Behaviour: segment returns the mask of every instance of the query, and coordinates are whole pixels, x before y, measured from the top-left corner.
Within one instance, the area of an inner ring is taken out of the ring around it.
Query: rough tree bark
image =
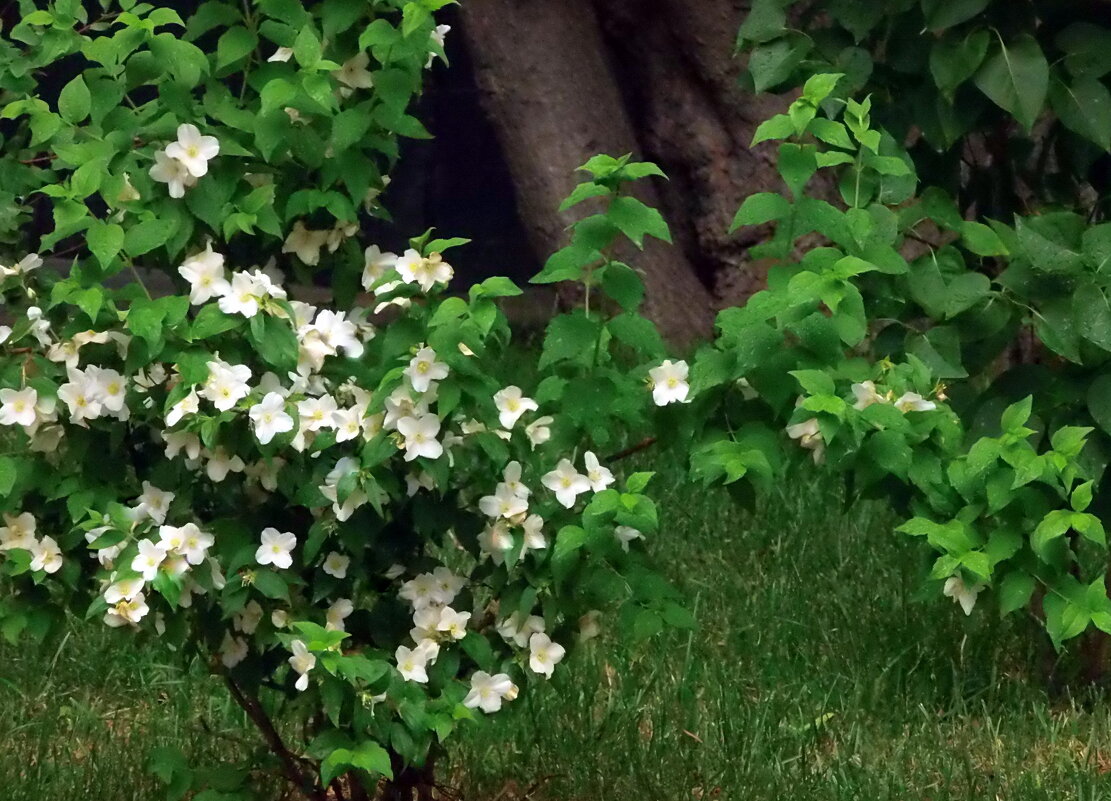
[[[474,58],[476,77],[515,181],[522,220],[538,253],[552,252],[566,242],[565,227],[575,216],[554,211],[578,180],[573,171],[594,153],[640,152],[639,144],[605,55],[605,44],[588,0],[546,0],[538,3],[515,0],[471,0],[464,8],[464,30]],[[709,296],[682,251],[650,240],[635,262],[643,271],[649,297],[647,311],[667,331],[681,339],[708,331],[711,305]],[[642,189],[645,202],[660,205],[654,187]]]
[[[571,0],[469,0],[463,5],[462,24],[476,79],[514,179],[520,216],[538,253],[550,252],[564,243],[567,218],[553,212],[575,182],[572,171],[594,152],[633,153],[658,162],[672,179],[650,188],[643,199],[661,205],[676,238],[677,248],[654,244],[635,260],[645,273],[651,315],[679,341],[704,333],[716,307],[739,300],[759,288],[764,276],[750,267],[746,249],[758,236],[741,239],[725,234],[742,197],[777,185],[768,152],[747,149],[755,125],[782,105],[778,99],[749,97],[737,86],[733,42],[748,3],[731,0]]]

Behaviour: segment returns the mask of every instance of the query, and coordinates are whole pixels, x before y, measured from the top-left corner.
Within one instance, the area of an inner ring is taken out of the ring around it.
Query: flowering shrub
[[[658,524],[644,472],[619,485],[558,397],[520,386],[504,372],[510,331],[497,299],[520,292],[508,279],[490,278],[462,295],[446,294],[454,272],[444,254],[466,241],[419,236],[400,256],[357,241],[360,208],[373,213],[400,135],[424,135],[405,107],[443,44],[431,14],[442,2],[203,3],[186,22],[170,9],[121,2],[91,20],[81,3],[61,1],[28,12],[6,42],[3,116],[16,121],[3,160],[17,199],[3,236],[20,242],[44,209],[55,222],[38,251],[74,256],[67,273],[23,252],[6,261],[0,286],[14,324],[2,330],[0,416],[6,453],[0,458],[0,572],[11,589],[0,604],[4,635],[47,635],[70,609],[132,637],[148,632],[210,663],[257,726],[281,775],[311,797],[363,797],[382,775],[402,786],[461,720],[498,712],[527,681],[551,678],[582,625],[587,637],[597,629],[598,610],[623,609],[621,620],[686,620],[665,584],[642,564],[632,543]],[[35,93],[34,71],[69,55],[85,66],[50,104]],[[206,778],[163,752],[152,763],[174,799],[205,787]],[[332,280],[334,309],[296,300],[296,285],[320,269]],[[287,742],[269,717],[271,698],[288,698],[284,713],[301,719],[304,742]],[[161,273],[174,283],[168,294],[143,281]],[[122,272],[134,279],[114,289],[109,278]]]

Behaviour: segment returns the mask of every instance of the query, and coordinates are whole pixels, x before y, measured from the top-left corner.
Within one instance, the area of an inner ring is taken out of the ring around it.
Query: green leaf
[[[975,83],[986,96],[999,106],[1013,115],[1029,132],[1044,107],[1049,81],[1049,66],[1037,41],[1029,34],[1022,34],[1008,44],[1000,39],[997,48],[988,58],[975,77]]]
[[[296,369],[299,345],[297,338],[290,321],[260,312],[250,318],[249,337],[263,360],[283,374]]]
[[[922,10],[928,28],[932,31],[942,30],[965,22],[983,11],[987,6],[990,0],[922,0]]]
[[[242,26],[235,26],[226,30],[219,38],[216,49],[216,70],[221,70],[242,60],[254,52],[258,45],[257,37],[253,32]]]
[[[990,40],[989,32],[981,28],[971,32],[964,38],[949,35],[935,42],[930,52],[930,69],[935,83],[944,96],[951,100],[959,86],[973,76],[982,63],[986,55]]]
[[[586,541],[586,532],[578,526],[566,526],[557,533],[552,555],[551,567],[553,575],[557,581],[562,581],[570,572],[577,560],[578,552]]]
[[[1056,46],[1066,54],[1064,60],[1065,68],[1074,76],[1080,78],[1097,79],[1111,71],[1111,30],[1102,26],[1083,21],[1073,23],[1060,32],[1055,39]]]
[[[790,213],[791,207],[787,199],[777,193],[757,193],[746,198],[737,212],[729,229],[730,234],[742,226],[755,225],[761,225],[768,222],[782,220]]]
[[[1039,523],[1031,536],[1031,548],[1044,559],[1047,554],[1047,550],[1051,543],[1061,537],[1072,527],[1073,513],[1068,510],[1054,510],[1045,515]]]
[[[314,30],[311,25],[305,25],[300,30],[293,44],[294,55],[299,65],[304,69],[312,69],[321,60],[322,54],[321,44]]]
[[[1105,433],[1111,434],[1111,374],[1105,373],[1095,378],[1089,386],[1087,396],[1087,403],[1088,411],[1096,422]]]
[[[62,90],[58,99],[58,112],[67,123],[75,124],[80,122],[88,116],[91,106],[91,95],[83,77],[79,75],[71,80]]]
[[[205,339],[238,327],[244,322],[244,318],[238,315],[229,315],[220,310],[214,302],[203,306],[193,321],[190,331],[190,338],[194,341]]]
[[[1056,647],[1060,648],[1063,642],[1081,634],[1087,627],[1091,620],[1090,613],[1083,607],[1052,591],[1047,591],[1043,600],[1043,607],[1045,614],[1045,623],[1047,631]]]
[[[1049,99],[1054,111],[1066,127],[1105,150],[1111,149],[1111,94],[1102,82],[1092,77],[1080,77],[1068,85],[1055,77],[1050,86]]]
[[[587,317],[580,312],[558,316],[551,321],[546,334],[538,367],[542,370],[551,365],[564,361],[577,361],[584,364],[592,363],[595,351],[602,329],[601,323]]]
[[[1021,433],[1022,429],[1031,416],[1033,396],[1026,396],[1025,398],[1010,405],[1003,412],[1001,418],[1001,427],[1005,432],[1014,433]]]
[[[87,243],[90,250],[103,268],[107,268],[123,247],[125,239],[124,229],[119,225],[114,223],[98,223],[91,226],[87,234]]]
[[[155,218],[143,221],[126,231],[123,247],[127,254],[133,257],[143,255],[166,243],[174,231],[174,224],[168,220]]]
[[[261,594],[270,599],[288,601],[289,597],[289,590],[287,582],[279,573],[268,569],[260,569],[255,572],[253,585]]]
[[[811,45],[809,38],[799,35],[788,35],[753,47],[749,57],[748,71],[752,78],[755,91],[761,92],[785,82],[810,51]]]
[[[618,262],[609,262],[602,272],[602,286],[606,294],[620,305],[623,310],[631,312],[637,309],[644,298],[645,290],[643,282],[638,273],[626,264]]]
[[[1035,579],[1029,574],[1019,571],[1013,571],[1008,573],[1001,583],[998,590],[1001,615],[1005,615],[1011,612],[1024,607],[1028,604],[1035,587]]]
[[[971,252],[984,257],[1009,255],[1008,249],[996,232],[987,225],[973,221],[961,221],[959,228],[963,243]]]
[[[606,186],[592,182],[585,182],[577,185],[559,207],[559,211],[564,211],[579,203],[591,198],[606,196],[612,194],[613,190]]]
[[[370,127],[371,119],[368,113],[358,108],[351,108],[341,112],[332,120],[332,145],[335,153],[339,153],[363,140]]]
[[[644,236],[649,235],[669,243],[671,242],[671,236],[666,222],[659,211],[630,196],[620,196],[613,199],[605,214],[606,218],[611,222],[639,247],[643,247]]]

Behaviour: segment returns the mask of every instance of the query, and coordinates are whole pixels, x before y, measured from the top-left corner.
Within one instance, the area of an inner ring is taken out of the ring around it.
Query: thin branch
[[[319,785],[314,777],[307,774],[303,760],[289,750],[257,697],[246,694],[230,675],[224,674],[225,683],[235,701],[245,712],[259,731],[271,752],[277,756],[282,765],[282,773],[285,778],[301,790],[310,793],[312,798],[322,801],[327,800],[327,794]]]
[[[629,457],[647,449],[657,442],[657,437],[647,437],[637,444],[623,450],[608,457],[605,461],[611,462],[620,460]]]

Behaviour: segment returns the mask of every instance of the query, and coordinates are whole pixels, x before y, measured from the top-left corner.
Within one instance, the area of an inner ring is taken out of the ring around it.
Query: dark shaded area
[[[382,200],[394,221],[373,219],[363,227],[369,241],[399,253],[408,239],[433,226],[441,236],[463,236],[473,241],[450,256],[461,286],[494,275],[505,275],[523,284],[539,270],[547,254],[534,254],[519,218],[514,183],[492,126],[482,109],[472,61],[463,37],[458,35],[460,8],[446,7],[441,17],[453,28],[444,45],[451,66],[437,62],[427,74],[426,91],[414,111],[434,136],[431,140],[402,139],[401,158]]]

